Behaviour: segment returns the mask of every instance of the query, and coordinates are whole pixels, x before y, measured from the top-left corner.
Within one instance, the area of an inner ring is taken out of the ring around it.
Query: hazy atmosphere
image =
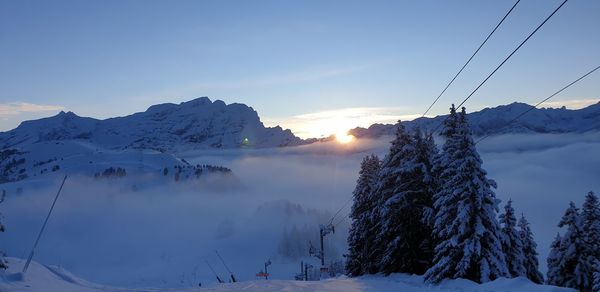
[[[161,1],[0,0],[0,291],[280,291],[600,291],[600,58],[600,2],[579,0],[449,1]]]
[[[265,259],[271,258],[277,265],[272,272],[274,277],[289,278],[297,269],[297,255],[285,256],[279,248],[284,231],[322,223],[350,198],[361,157],[366,153],[383,153],[390,138],[386,137],[377,141],[364,141],[346,148],[335,145],[310,145],[288,150],[227,151],[185,154],[189,160],[214,163],[230,167],[236,174],[233,182],[227,179],[181,185],[156,186],[143,178],[106,185],[81,177],[75,177],[67,183],[54,217],[36,257],[40,260],[57,264],[92,281],[133,287],[146,286],[186,287],[191,282],[212,280],[211,272],[203,263],[204,257],[216,261],[213,250],[220,249],[230,260],[230,265],[241,279],[252,280]],[[519,207],[516,212],[527,212],[539,244],[541,257],[546,257],[552,237],[560,230],[556,226],[563,208],[570,200],[581,203],[584,194],[591,189],[599,189],[600,155],[588,156],[600,149],[600,135],[517,135],[494,137],[481,146],[485,167],[498,183],[498,197],[504,201],[512,198]],[[8,200],[3,207],[6,225],[11,226],[4,235],[3,244],[10,255],[26,257],[35,234],[31,232],[38,227],[57,188],[58,176],[49,180],[12,186],[23,188],[23,193]],[[332,237],[336,252],[341,253],[346,247],[346,231],[342,229]],[[132,185],[151,184],[144,189],[132,191]],[[308,242],[299,242],[297,246],[304,247]],[[346,218],[342,228],[347,228]]]

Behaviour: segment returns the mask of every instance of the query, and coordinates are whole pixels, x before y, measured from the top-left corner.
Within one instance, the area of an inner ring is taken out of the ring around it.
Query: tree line
[[[445,142],[439,150],[431,133],[423,133],[418,129],[408,132],[400,121],[388,152],[381,161],[376,155],[369,155],[362,160],[358,179],[353,195],[354,200],[350,214],[352,222],[348,238],[349,249],[346,260],[346,271],[350,275],[405,273],[423,275],[426,282],[436,284],[445,279],[463,278],[482,283],[502,277],[526,277],[536,283],[544,283],[544,278],[539,269],[537,246],[529,223],[523,214],[517,218],[510,199],[504,206],[502,214],[499,209],[500,200],[495,196],[496,182],[488,178],[468,124],[465,107],[458,113],[453,105],[440,133]],[[600,245],[600,209],[597,197],[590,191],[581,213],[572,205],[559,225],[568,229],[564,235],[557,238],[548,261],[548,284],[570,287],[592,292],[595,276],[596,290],[600,285],[599,259]]]

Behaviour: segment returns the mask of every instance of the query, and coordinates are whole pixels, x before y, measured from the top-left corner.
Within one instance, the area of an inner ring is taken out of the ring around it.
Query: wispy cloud
[[[64,110],[64,106],[48,105],[36,104],[21,102],[13,102],[11,103],[0,103],[0,117],[6,117],[13,116],[25,113],[37,113],[51,111]]]
[[[308,113],[286,118],[269,118],[265,119],[265,124],[272,125],[279,125],[285,128],[289,128],[298,136],[304,138],[312,138],[325,137],[334,134],[344,132],[356,127],[367,127],[375,123],[394,123],[398,120],[411,120],[421,116],[418,114],[407,114],[408,109],[400,107],[354,107]]]
[[[593,99],[575,99],[569,100],[553,101],[549,101],[541,104],[540,106],[543,107],[559,108],[564,106],[565,107],[571,109],[580,109],[597,103],[600,102],[600,98],[594,98],[596,99],[591,98]]]

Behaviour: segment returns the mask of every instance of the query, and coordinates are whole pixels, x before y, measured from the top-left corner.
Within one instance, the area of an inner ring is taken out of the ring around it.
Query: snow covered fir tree
[[[4,257],[4,252],[0,251],[0,269],[4,269],[8,268],[8,264]],[[2,194],[0,196],[0,202],[1,204],[4,200],[6,196],[6,191],[4,190],[2,190]],[[5,230],[5,228],[1,220],[0,223],[0,232],[4,232]],[[0,214],[0,221],[2,218],[2,214]]]
[[[524,263],[525,263],[523,244],[521,236],[517,230],[517,220],[512,207],[512,200],[509,200],[504,208],[505,212],[500,215],[500,219],[502,235],[502,248],[506,257],[506,262],[508,266],[509,273],[514,277],[522,276],[526,275],[525,267]]]
[[[566,229],[563,236],[558,235],[552,244],[547,263],[548,267],[548,284],[573,288],[583,291],[594,291],[597,280],[595,281],[599,268],[597,263],[600,258],[600,251],[598,239],[598,235],[600,235],[600,204],[597,197],[593,192],[589,192],[586,196],[581,212],[572,201],[570,203],[558,226]]]
[[[593,285],[593,292],[600,292],[600,259],[596,259],[595,264],[594,280]]]
[[[571,202],[560,222],[558,226],[566,228],[565,234],[561,237],[558,243],[553,243],[548,263],[548,283],[554,285],[574,288],[584,290],[584,288],[591,286],[591,279],[587,276],[592,270],[585,255],[585,246],[582,219],[579,209]]]
[[[457,113],[453,107],[450,115],[444,124],[445,128],[442,134],[446,139],[441,155],[441,161],[443,170],[440,191],[434,195],[434,207],[435,213],[433,235],[438,241],[435,251],[433,265],[424,276],[428,282],[437,283],[444,279],[453,278],[463,278],[472,280],[479,283],[509,276],[504,253],[500,240],[502,236],[497,219],[498,202],[492,189],[496,183],[486,177],[487,173],[481,167],[482,160],[476,150],[468,125],[464,107],[461,113]]]
[[[523,251],[525,273],[526,277],[535,283],[540,284],[544,283],[544,278],[542,274],[539,270],[539,262],[538,258],[537,245],[534,239],[533,234],[531,230],[530,225],[522,213],[518,223],[519,229],[519,235],[521,239]]]
[[[428,153],[424,139],[418,131],[412,137],[401,124],[397,128],[396,137],[388,154],[382,164],[379,183],[375,191],[377,211],[380,219],[378,232],[375,242],[379,247],[378,267],[380,272],[387,274],[399,272],[415,274],[422,274],[428,267],[431,257],[430,246],[430,228],[422,220],[425,208],[431,206],[431,195],[426,184],[426,178],[429,177],[430,167]]]
[[[431,183],[434,181],[431,174],[433,155],[437,152],[431,135],[422,135],[418,130],[412,135],[400,124],[397,129],[395,138],[389,152],[379,166],[379,160],[372,156],[366,157],[361,164],[361,169],[354,194],[354,202],[351,214],[353,221],[349,237],[349,253],[347,257],[347,273],[352,276],[382,272],[386,274],[401,272],[422,274],[427,269],[431,259],[431,232],[427,221],[422,219],[431,211]],[[364,235],[356,235],[360,231],[368,233]]]
[[[380,167],[380,161],[378,157],[374,155],[370,155],[365,157],[362,161],[356,187],[353,193],[354,199],[354,203],[350,215],[353,221],[349,231],[348,241],[349,249],[349,254],[347,255],[346,268],[347,273],[353,276],[358,276],[368,273],[372,269],[364,264],[368,262],[370,246],[374,239],[371,232],[374,223],[371,220],[371,210],[373,210],[373,199],[372,195],[377,181],[377,177]]]
[[[379,160],[373,155],[364,157],[354,193],[354,202],[351,213],[352,223],[348,239],[347,272],[350,276],[379,273],[403,273],[424,275],[424,279],[430,283],[438,283],[445,279],[463,278],[482,283],[502,277],[526,277],[536,283],[543,283],[544,279],[539,270],[537,247],[529,224],[523,215],[518,221],[511,201],[507,202],[502,215],[498,215],[499,202],[493,190],[497,185],[488,177],[474,143],[464,107],[460,113],[453,106],[441,132],[444,142],[440,152],[435,144],[432,133],[421,133],[418,128],[409,132],[400,121],[388,152],[379,166]]]
[[[600,260],[600,203],[598,197],[591,191],[586,194],[585,200],[582,207],[583,225],[583,229],[585,236],[584,241],[586,242],[587,252],[587,256],[588,256],[596,260]]]

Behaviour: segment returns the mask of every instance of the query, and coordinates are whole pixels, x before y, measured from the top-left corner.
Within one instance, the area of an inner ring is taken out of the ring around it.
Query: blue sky
[[[280,124],[302,133],[303,122],[353,112],[342,121],[347,128],[378,120],[389,120],[421,114],[514,2],[509,1],[140,1],[0,1],[0,130],[12,129],[22,120],[52,115],[62,109],[97,118],[127,115],[157,103],[180,102],[201,96],[247,104],[256,109],[267,125]],[[466,105],[472,110],[518,101],[535,103],[600,63],[600,1],[570,0]],[[556,0],[523,0],[472,63],[433,109],[432,114],[445,113],[450,103],[461,100],[562,1]],[[600,98],[600,74],[595,74],[557,97],[555,105],[586,104]]]

